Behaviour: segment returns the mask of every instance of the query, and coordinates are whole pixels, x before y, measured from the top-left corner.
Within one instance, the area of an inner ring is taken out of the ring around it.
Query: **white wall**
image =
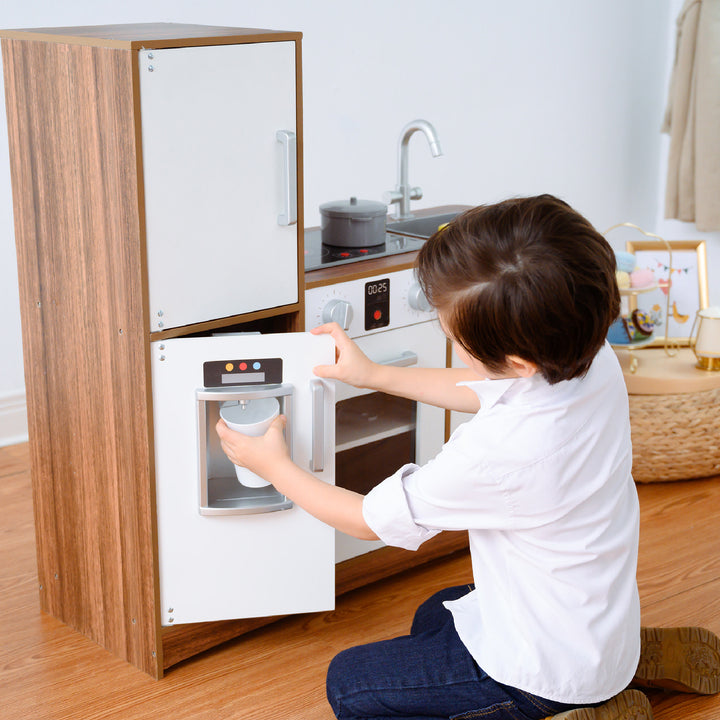
[[[319,224],[319,204],[352,195],[375,200],[396,184],[398,134],[405,123],[420,116],[435,124],[445,155],[433,160],[422,136],[411,141],[410,179],[426,193],[415,208],[450,203],[478,204],[516,195],[550,192],[565,198],[602,230],[619,221],[632,221],[652,230],[659,217],[661,142],[659,131],[666,90],[674,0],[505,0],[366,0],[360,3],[343,0],[204,0],[126,0],[122,3],[84,0],[3,0],[0,25],[7,28],[166,21],[296,30],[303,31],[306,225]],[[4,106],[0,117],[0,444],[18,440],[26,430],[17,421],[22,414],[23,377]]]

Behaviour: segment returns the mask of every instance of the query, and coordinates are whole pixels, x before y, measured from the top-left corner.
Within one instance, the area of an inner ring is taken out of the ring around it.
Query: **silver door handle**
[[[378,364],[403,367],[417,364],[418,360],[417,354],[411,351],[404,351],[397,356],[384,360],[377,361]]]
[[[310,380],[312,404],[312,437],[310,467],[313,472],[321,472],[324,468],[324,440],[325,428],[324,407],[325,389],[322,381],[318,379]]]
[[[278,215],[277,221],[280,226],[294,225],[297,221],[297,142],[295,133],[287,130],[277,130],[276,135],[277,141],[281,143],[283,147],[283,191],[284,211]]]

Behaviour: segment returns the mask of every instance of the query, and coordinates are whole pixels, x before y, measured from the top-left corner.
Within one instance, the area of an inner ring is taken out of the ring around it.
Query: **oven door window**
[[[375,392],[339,401],[336,406],[336,485],[364,494],[400,468],[403,464],[416,461],[417,403],[406,399]]]

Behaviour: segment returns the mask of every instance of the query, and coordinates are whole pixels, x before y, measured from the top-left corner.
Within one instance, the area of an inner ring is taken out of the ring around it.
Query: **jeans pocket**
[[[452,716],[449,720],[528,720],[527,716],[511,701],[504,701],[506,702],[497,703],[488,707],[467,711],[457,715]]]

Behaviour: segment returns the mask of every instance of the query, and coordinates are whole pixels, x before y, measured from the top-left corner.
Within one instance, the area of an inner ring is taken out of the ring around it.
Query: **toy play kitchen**
[[[240,473],[221,452],[213,426],[221,415],[251,431],[279,411],[288,416],[286,439],[296,462],[326,480],[362,490],[404,459],[426,460],[443,442],[444,413],[314,378],[312,366],[334,361],[332,341],[300,331],[323,320],[337,319],[375,360],[399,364],[445,364],[446,344],[411,272],[414,253],[447,216],[396,217],[385,225],[385,209],[348,197],[322,215],[328,225],[303,232],[301,33],[175,24],[171,23],[2,31],[2,38],[22,318],[41,608],[156,678],[179,661],[286,614],[332,609],[336,594],[464,546],[463,536],[438,536],[414,554],[338,537],[276,490]],[[400,181],[390,200],[405,209],[418,193],[401,174],[407,136],[429,129],[416,123],[402,131]],[[360,463],[370,454],[376,459],[374,477]]]

